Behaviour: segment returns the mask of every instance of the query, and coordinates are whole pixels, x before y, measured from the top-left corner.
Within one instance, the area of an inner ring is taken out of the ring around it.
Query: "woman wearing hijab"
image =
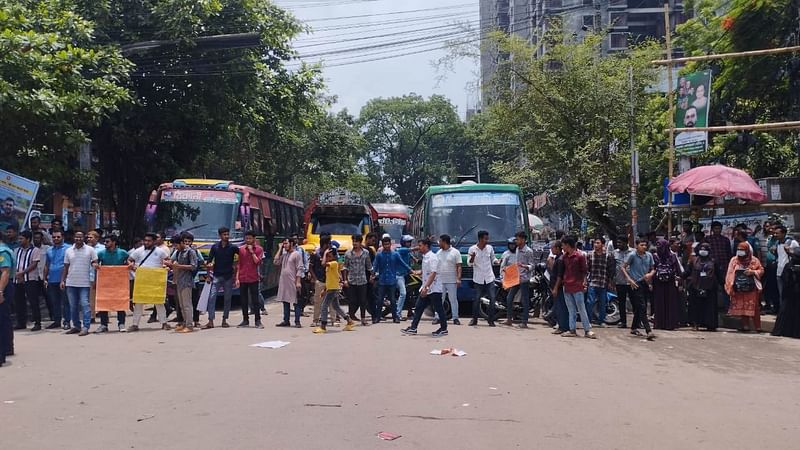
[[[715,331],[718,326],[717,301],[717,289],[719,274],[715,269],[715,263],[710,255],[711,247],[709,243],[703,243],[698,246],[697,257],[687,263],[685,275],[689,294],[690,315],[689,320],[696,332],[700,326],[704,327],[709,331]]]
[[[677,258],[671,251],[669,242],[661,238],[657,243],[657,250],[654,256],[655,274],[653,281],[655,324],[654,329],[673,330],[679,327],[680,315],[679,294],[675,279],[681,272],[679,263]]]
[[[764,274],[764,269],[758,259],[752,253],[750,244],[746,242],[740,242],[737,246],[736,255],[730,260],[725,281],[725,288],[730,298],[729,316],[739,316],[741,320],[741,331],[757,329],[756,318],[759,314],[758,307],[762,286],[760,281]],[[744,327],[749,321],[751,325],[748,329]]]

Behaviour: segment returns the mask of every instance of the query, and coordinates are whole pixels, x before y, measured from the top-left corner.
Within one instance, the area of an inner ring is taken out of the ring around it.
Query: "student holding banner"
[[[127,251],[117,246],[118,238],[114,235],[110,235],[105,240],[105,247],[98,252],[98,260],[94,267],[97,271],[96,304],[97,314],[101,322],[100,326],[94,333],[108,333],[109,315],[110,310],[116,310],[119,332],[126,332],[125,323],[129,300],[127,293],[129,292],[128,282],[128,270],[101,270],[101,267],[129,267]],[[101,283],[101,278],[109,282],[109,289],[104,289],[106,283]]]
[[[163,330],[172,329],[168,323],[164,302],[166,291],[166,269],[164,269],[164,261],[169,257],[160,247],[155,246],[156,238],[155,233],[147,233],[144,238],[142,247],[130,252],[128,260],[132,267],[135,276],[133,302],[134,300],[133,324],[128,328],[128,332],[134,332],[139,330],[139,325],[145,304],[154,304],[158,318]],[[157,292],[163,287],[164,294],[159,297]]]

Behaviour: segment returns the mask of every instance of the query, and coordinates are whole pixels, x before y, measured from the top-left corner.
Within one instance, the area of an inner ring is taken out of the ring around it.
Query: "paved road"
[[[223,328],[186,335],[152,329],[138,333],[80,337],[51,332],[16,334],[17,355],[0,370],[0,433],[3,449],[188,449],[287,449],[291,448],[372,449],[438,448],[457,449],[522,448],[606,449],[712,448],[716,449],[795,448],[800,432],[800,384],[797,377],[800,364],[800,341],[732,333],[662,332],[655,343],[632,338],[618,329],[601,329],[598,340],[555,338],[542,324],[531,330],[452,327],[449,338],[402,337],[396,324],[381,324],[346,333],[336,329],[324,336],[313,336],[310,329],[278,329],[273,326],[279,309],[271,304],[266,330]],[[431,356],[430,349],[455,346],[468,352],[466,357]],[[247,345],[273,339],[292,341],[289,346],[276,350],[253,348]],[[403,435],[395,441],[382,441],[375,435],[382,430]],[[433,331],[427,322],[419,330]]]

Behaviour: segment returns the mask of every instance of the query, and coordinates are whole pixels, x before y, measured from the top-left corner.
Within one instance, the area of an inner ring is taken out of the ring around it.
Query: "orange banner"
[[[504,271],[503,280],[503,288],[507,290],[511,288],[520,284],[519,266],[515,263],[506,267]]]
[[[96,311],[127,311],[129,307],[129,271],[127,266],[101,266],[97,272],[96,305]]]

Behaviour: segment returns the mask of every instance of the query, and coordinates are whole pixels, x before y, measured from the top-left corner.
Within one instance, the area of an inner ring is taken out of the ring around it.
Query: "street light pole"
[[[631,216],[631,237],[634,243],[638,233],[638,208],[637,195],[639,180],[639,157],[634,140],[635,136],[634,122],[635,118],[634,88],[633,75],[633,67],[629,66],[628,74],[629,78],[630,101],[629,136],[629,141],[631,156],[631,196],[630,200]]]
[[[667,56],[667,83],[668,81],[667,93],[669,109],[668,117],[669,123],[669,158],[668,176],[670,180],[673,178],[675,152],[674,143],[675,124],[674,117],[673,78],[672,69],[673,67],[672,56],[670,13],[669,3],[665,3],[664,8],[665,32],[665,36]],[[667,192],[668,203],[667,204],[667,228],[667,236],[670,236],[672,231],[672,194]]]

